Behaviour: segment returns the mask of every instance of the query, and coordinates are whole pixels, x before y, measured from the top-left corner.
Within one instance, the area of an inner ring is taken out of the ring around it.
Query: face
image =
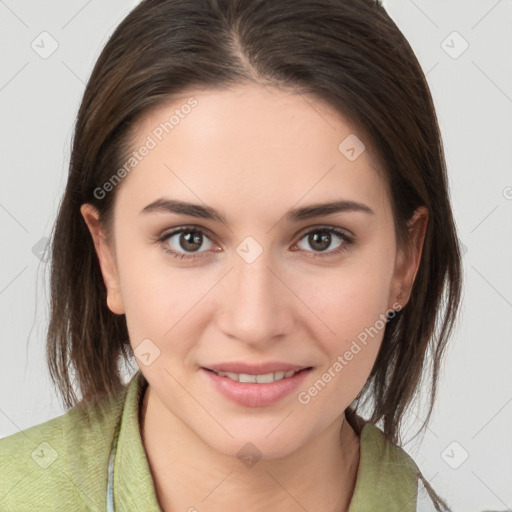
[[[113,237],[106,245],[93,207],[84,204],[81,211],[93,235],[108,293],[108,305],[115,314],[125,314],[131,343],[139,365],[165,418],[177,418],[208,445],[225,454],[234,455],[249,440],[269,459],[292,453],[340,419],[367,380],[383,338],[386,312],[403,306],[417,269],[422,238],[407,259],[397,250],[391,205],[385,180],[364,145],[364,139],[345,118],[316,97],[250,85],[230,90],[193,90],[148,114],[137,126],[137,161],[115,190]],[[272,373],[292,367],[305,370],[273,383],[234,382],[233,376],[214,375],[212,368],[250,375]],[[313,211],[308,207],[337,202],[342,208]]]

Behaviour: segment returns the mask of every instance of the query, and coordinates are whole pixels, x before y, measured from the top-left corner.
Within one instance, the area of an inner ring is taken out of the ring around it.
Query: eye
[[[174,257],[181,259],[193,259],[199,256],[193,253],[201,253],[206,251],[199,251],[202,246],[206,244],[206,250],[212,249],[213,244],[204,231],[195,227],[182,227],[171,232],[166,233],[159,238],[158,242],[160,242],[164,251]],[[208,240],[208,243],[204,244],[204,240]]]
[[[164,233],[158,240],[164,251],[175,258],[192,260],[201,257],[201,253],[206,252],[215,246],[204,230],[194,226],[184,226],[170,232]],[[348,249],[353,242],[354,238],[338,228],[330,227],[319,227],[305,233],[301,238],[297,246],[299,246],[303,240],[314,250],[311,251],[304,247],[298,247],[302,250],[313,253],[313,257],[333,257]],[[331,247],[334,242],[335,248]]]
[[[314,249],[314,257],[329,257],[334,256],[348,249],[348,248],[353,242],[353,238],[343,231],[337,228],[331,227],[320,227],[306,233],[301,239],[301,241],[305,239],[307,244]],[[333,243],[338,244],[333,248],[331,247]],[[309,252],[307,248],[301,248]],[[332,250],[328,250],[330,246]]]

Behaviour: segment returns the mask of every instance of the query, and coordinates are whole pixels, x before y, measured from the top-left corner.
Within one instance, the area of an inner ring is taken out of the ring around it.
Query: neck
[[[300,507],[306,510],[324,510],[328,512],[347,512],[354,489],[359,463],[359,438],[343,415],[326,429],[296,451],[283,458],[258,461],[254,466],[246,467],[236,458],[220,453],[206,444],[182,422],[169,412],[162,414],[163,405],[148,385],[141,409],[141,435],[160,505],[165,512],[204,510],[215,512],[240,508],[241,502],[247,512],[268,510],[295,511]]]

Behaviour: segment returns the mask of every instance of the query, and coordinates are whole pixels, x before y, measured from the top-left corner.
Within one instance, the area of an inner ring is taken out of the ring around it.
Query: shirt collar
[[[349,507],[348,512],[362,512],[381,509],[411,512],[416,512],[417,476],[418,469],[412,458],[401,448],[387,441],[382,431],[371,423],[365,423],[360,434],[360,459],[354,491]]]
[[[114,500],[116,512],[139,510],[161,512],[149,466],[140,434],[139,409],[144,392],[148,384],[140,370],[134,376],[128,386],[125,404],[122,414],[116,455],[114,465]]]
[[[387,509],[398,510],[402,512],[412,512],[416,511],[417,466],[411,458],[403,449],[388,442],[379,428],[370,423],[365,423],[360,433],[360,458],[355,488],[349,507],[349,512],[362,512],[385,505]],[[121,420],[117,449],[114,465],[114,499],[116,511],[143,510],[149,512],[161,512],[140,433],[139,413],[142,399],[148,383],[139,370],[129,383]]]

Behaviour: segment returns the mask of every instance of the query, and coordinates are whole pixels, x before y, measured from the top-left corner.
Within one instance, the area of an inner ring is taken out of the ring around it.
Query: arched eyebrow
[[[332,202],[314,204],[290,210],[284,216],[286,221],[291,223],[322,216],[330,215],[341,212],[359,212],[374,215],[374,211],[368,206],[362,203],[348,200],[341,200]],[[140,213],[145,214],[159,212],[181,214],[216,221],[226,225],[228,224],[225,216],[211,207],[187,202],[174,200],[166,198],[159,198],[146,206]]]
[[[285,215],[285,219],[290,222],[295,222],[316,217],[324,216],[342,212],[361,212],[374,215],[374,211],[368,206],[362,203],[348,200],[341,200],[332,202],[315,204],[291,210]]]

